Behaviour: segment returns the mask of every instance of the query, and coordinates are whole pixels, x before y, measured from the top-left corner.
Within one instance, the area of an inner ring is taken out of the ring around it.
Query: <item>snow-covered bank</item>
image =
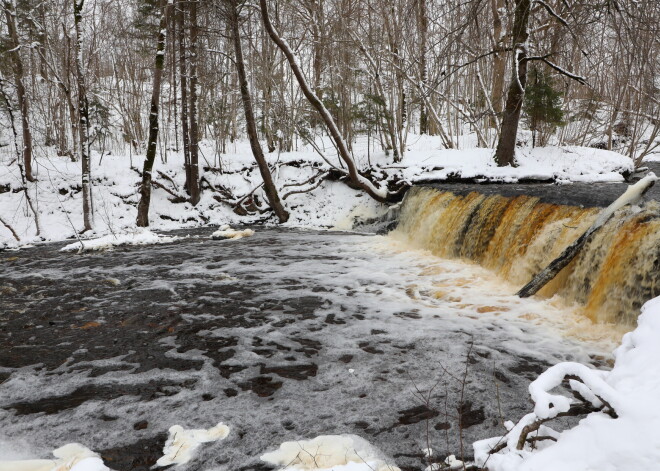
[[[552,148],[518,149],[518,167],[498,168],[493,162],[491,149],[476,148],[460,150],[443,150],[437,136],[411,136],[403,162],[395,163],[383,153],[368,153],[358,142],[354,148],[357,162],[362,169],[371,168],[375,178],[391,179],[409,183],[456,178],[481,178],[504,182],[528,179],[583,182],[623,181],[622,173],[632,171],[632,161],[621,154],[589,148]],[[168,230],[206,225],[246,224],[267,220],[268,213],[260,213],[266,206],[260,185],[262,181],[246,142],[238,142],[230,154],[214,162],[204,161],[200,170],[203,191],[200,203],[194,207],[186,201],[182,154],[169,152],[166,161],[156,162],[154,174],[155,183],[150,212],[150,225],[153,230]],[[33,215],[26,202],[18,169],[14,162],[0,162],[0,219],[12,228],[21,241],[16,240],[10,229],[0,223],[0,247],[15,246],[42,241],[58,241],[76,237],[74,232],[82,228],[82,195],[80,185],[80,163],[50,154],[35,158],[34,171],[38,181],[29,185],[29,193],[40,219],[41,231],[38,236]],[[301,227],[350,229],[355,216],[372,217],[384,209],[367,196],[339,182],[323,180],[331,166],[310,148],[294,152],[268,155],[276,184],[291,216],[287,226]],[[101,159],[97,153],[93,159],[94,230],[84,234],[85,239],[134,230],[142,156],[106,155]],[[214,156],[215,150],[208,144],[201,146],[203,155]],[[339,164],[328,145],[326,158],[335,165]]]
[[[657,367],[660,362],[660,296],[643,305],[637,328],[624,336],[621,346],[615,350],[615,365],[611,371],[594,370],[578,363],[560,363],[550,368],[529,385],[530,394],[535,403],[534,412],[527,415],[515,426],[510,422],[511,429],[505,437],[498,437],[474,443],[475,455],[479,464],[491,471],[586,471],[592,470],[619,471],[657,469],[660,458],[658,439],[660,427],[660,410],[658,406],[658,389],[660,385],[660,372]],[[550,436],[557,440],[539,441],[535,450],[528,445],[517,450],[520,436],[525,426],[549,419],[566,412],[579,401],[566,395],[550,393],[567,377],[576,378],[570,380],[570,388],[584,398],[585,402],[602,411],[591,413],[573,428],[562,432],[553,431],[549,422],[531,435]],[[491,455],[489,451],[500,444],[506,444],[502,451]]]
[[[518,149],[516,155],[517,167],[498,167],[493,160],[493,150],[482,148],[459,150],[433,150],[432,138],[423,135],[418,144],[404,157],[404,168],[400,171],[404,179],[411,182],[433,180],[445,180],[449,178],[474,179],[511,183],[521,180],[551,180],[561,182],[623,182],[622,174],[634,171],[632,159],[615,152],[585,147],[551,147]]]

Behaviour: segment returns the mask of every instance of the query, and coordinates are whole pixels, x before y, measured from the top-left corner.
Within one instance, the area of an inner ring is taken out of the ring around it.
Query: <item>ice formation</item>
[[[252,236],[254,234],[254,230],[250,229],[238,230],[234,229],[227,225],[222,225],[219,230],[215,231],[212,235],[212,239],[231,239],[235,240],[243,238]]]
[[[45,459],[6,461],[0,460],[0,471],[109,471],[98,454],[77,443],[72,443],[63,446],[53,451],[53,455],[56,459]]]
[[[479,465],[485,465],[489,471],[568,471],[657,469],[660,458],[660,449],[657,445],[658,430],[660,430],[660,409],[657,404],[659,377],[657,365],[660,361],[660,345],[657,340],[660,333],[660,296],[643,305],[637,328],[624,336],[622,344],[615,352],[615,365],[611,371],[594,370],[580,364],[569,362],[559,363],[540,375],[528,388],[535,403],[534,412],[528,414],[503,437],[479,441],[474,444],[475,457]],[[559,432],[542,425],[537,435],[554,437],[556,443],[545,439],[535,450],[528,447],[518,451],[517,443],[524,426],[542,419],[551,418],[568,409],[577,400],[549,392],[559,385],[565,377],[578,378],[570,380],[570,387],[577,392],[588,402],[597,407],[606,403],[616,412],[616,418],[603,412],[593,412],[571,429]],[[506,445],[502,451],[491,455],[489,451],[501,443]]]
[[[168,466],[174,464],[182,464],[186,463],[192,459],[196,451],[202,443],[206,443],[224,439],[228,436],[230,431],[229,427],[222,423],[219,424],[209,429],[185,429],[179,425],[172,426],[169,430],[169,437],[164,446],[163,455],[156,463],[157,466]]]
[[[327,470],[338,471],[401,471],[396,467],[388,463],[386,459],[380,451],[361,437],[354,435],[323,435],[310,440],[291,441],[283,443],[279,449],[261,456],[261,460],[275,466],[281,471],[303,470],[308,471],[323,471]]]
[[[132,245],[143,245],[169,243],[175,241],[178,237],[163,236],[146,229],[117,234],[112,234],[98,238],[89,240],[83,240],[67,245],[60,250],[64,252],[75,251],[97,251],[110,249],[115,246]]]

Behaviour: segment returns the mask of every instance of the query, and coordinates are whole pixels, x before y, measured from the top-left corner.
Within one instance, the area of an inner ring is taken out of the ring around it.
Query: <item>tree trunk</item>
[[[92,229],[91,175],[90,168],[89,137],[89,109],[85,79],[83,71],[82,56],[82,35],[81,31],[82,11],[85,0],[74,0],[74,19],[76,36],[75,47],[76,57],[75,62],[76,76],[78,92],[78,107],[79,129],[82,171],[82,191],[84,231]]]
[[[187,57],[185,41],[185,18],[186,0],[177,0],[177,10],[176,14],[178,30],[179,54],[180,78],[181,102],[181,121],[182,135],[184,154],[184,165],[186,177],[185,186],[186,191],[190,194],[191,167],[190,164],[190,147],[188,119],[188,94],[187,89],[188,85],[187,68]]]
[[[36,235],[40,237],[41,231],[39,215],[34,206],[31,199],[25,176],[24,168],[21,162],[21,155],[18,143],[18,134],[15,123],[13,107],[4,87],[5,79],[0,71],[0,95],[4,103],[8,115],[14,143],[22,185],[27,204],[33,214],[36,228]]]
[[[196,205],[200,199],[199,174],[199,167],[198,163],[199,147],[198,112],[198,77],[197,73],[198,57],[197,43],[199,30],[198,26],[197,9],[199,0],[192,0],[190,3],[190,130],[190,178],[189,182],[190,200],[191,204]]]
[[[149,223],[149,209],[151,197],[152,176],[152,172],[156,154],[159,129],[159,106],[161,91],[161,85],[165,59],[166,39],[167,28],[173,7],[173,0],[167,0],[167,4],[164,6],[160,21],[160,25],[157,42],[157,49],[153,74],[153,83],[149,121],[149,134],[146,157],[144,162],[140,192],[141,197],[138,206],[138,213],[136,223],[139,227],[148,227]]]
[[[12,54],[14,65],[14,73],[16,90],[20,108],[21,116],[23,147],[23,163],[26,181],[33,182],[35,180],[32,174],[32,137],[30,129],[29,116],[29,103],[24,84],[24,71],[23,62],[20,55],[21,47],[17,28],[16,17],[17,13],[15,0],[5,0],[3,5],[7,22],[8,31],[11,42]]]
[[[513,31],[513,45],[514,63],[511,82],[509,86],[501,127],[500,135],[494,159],[498,166],[505,166],[514,164],[517,133],[523,102],[527,77],[527,55],[526,42],[529,36],[528,26],[531,4],[531,0],[516,0],[516,4]]]
[[[420,89],[422,93],[426,93],[426,88],[428,76],[427,62],[428,20],[427,0],[419,0],[419,17],[418,21],[420,38],[419,37],[420,55],[419,70],[420,76]],[[426,105],[426,97],[422,97],[420,104],[420,134],[428,134],[429,130],[428,123],[428,111]]]
[[[287,59],[290,67],[296,78],[303,93],[310,103],[318,112],[328,128],[329,133],[333,140],[338,150],[339,155],[346,165],[352,183],[359,188],[378,201],[383,202],[387,200],[389,195],[386,189],[376,188],[373,183],[358,173],[355,163],[348,150],[348,146],[342,137],[337,126],[327,108],[310,88],[293,54],[286,41],[282,39],[272,25],[268,12],[266,0],[260,0],[260,5],[262,17],[265,27],[271,38],[282,51]]]
[[[500,14],[500,9],[504,7],[504,0],[491,0],[491,6],[493,17],[493,35],[495,43],[493,48],[499,51],[493,56],[493,62],[491,100],[492,106],[495,113],[500,114],[502,110],[503,94],[506,65],[506,54],[500,49],[504,49],[503,42],[503,26]],[[495,126],[498,120],[493,116],[492,122]]]
[[[258,135],[247,78],[241,43],[240,26],[240,21],[237,0],[230,0],[231,6],[229,14],[229,19],[235,55],[235,59],[242,101],[244,109],[247,131],[252,151],[261,173],[264,183],[264,189],[271,206],[281,223],[286,222],[289,218],[289,214],[283,206],[280,199],[262,149],[258,139]]]

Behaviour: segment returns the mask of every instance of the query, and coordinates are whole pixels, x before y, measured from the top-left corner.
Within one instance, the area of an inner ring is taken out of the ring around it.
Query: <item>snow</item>
[[[179,425],[172,426],[169,430],[169,437],[165,444],[163,452],[165,454],[156,463],[157,466],[168,466],[174,464],[178,465],[188,463],[194,456],[196,451],[203,443],[207,443],[225,439],[229,434],[230,428],[222,423],[219,424],[209,429],[185,429]]]
[[[375,174],[400,179],[409,183],[444,180],[455,177],[507,182],[530,178],[566,182],[621,182],[623,172],[630,172],[634,166],[629,158],[618,153],[591,148],[571,147],[521,148],[517,150],[518,167],[496,167],[492,149],[470,148],[468,143],[462,142],[462,150],[444,149],[438,136],[418,136],[410,134],[402,162],[392,164],[391,157],[376,149],[367,150],[367,143],[362,137],[353,146],[357,166],[364,170],[371,161]],[[168,230],[205,225],[249,224],[264,218],[258,211],[246,216],[240,216],[234,212],[233,204],[252,194],[257,195],[263,210],[262,182],[247,141],[238,141],[230,146],[226,155],[218,155],[212,143],[205,141],[200,144],[200,156],[215,156],[200,163],[200,177],[218,190],[227,190],[233,197],[229,198],[223,192],[204,189],[199,203],[195,207],[186,201],[182,152],[168,151],[167,159],[156,162],[152,178],[163,187],[153,187],[150,211],[150,229]],[[34,218],[26,204],[19,172],[10,153],[0,153],[0,186],[10,190],[0,193],[0,218],[14,228],[21,240],[17,241],[4,225],[0,223],[0,247],[14,247],[41,241],[59,241],[78,237],[75,232],[82,228],[81,164],[55,155],[53,148],[39,148],[32,167],[38,182],[29,185],[29,193],[39,214],[42,231],[37,236]],[[330,170],[330,165],[309,146],[301,146],[295,152],[271,153],[266,156],[284,204],[290,213],[289,227],[329,228],[350,228],[355,214],[377,214],[385,209],[362,192],[350,188],[342,182],[324,181],[317,185],[320,176]],[[92,153],[92,196],[94,203],[93,230],[84,234],[89,238],[134,231],[139,193],[141,155],[129,156],[124,149],[116,149],[112,155],[104,155],[101,165],[98,153]],[[341,166],[328,139],[324,138],[315,142],[334,166]],[[373,186],[374,193],[384,196],[384,186]],[[208,167],[223,168],[221,173]]]
[[[627,205],[633,205],[639,202],[646,191],[657,182],[658,178],[652,171],[649,174],[633,185],[629,186],[624,193],[600,213],[590,229],[592,231],[604,225],[615,212]]]
[[[476,461],[491,471],[588,471],[592,470],[617,471],[656,469],[660,459],[660,447],[656,444],[660,425],[660,408],[657,401],[660,382],[657,366],[660,362],[660,344],[657,340],[660,335],[660,296],[646,303],[639,318],[637,328],[624,336],[621,346],[615,350],[615,364],[611,371],[595,370],[580,364],[569,362],[559,363],[541,374],[529,387],[530,394],[535,403],[534,412],[527,415],[502,438],[493,438],[474,443]],[[538,434],[556,436],[557,442],[543,445],[535,450],[528,449],[516,450],[516,444],[522,427],[539,419],[552,417],[561,411],[566,411],[576,400],[565,395],[549,393],[568,375],[581,379],[571,381],[571,387],[577,390],[590,402],[597,406],[608,403],[616,413],[617,417],[601,412],[593,412],[572,428],[559,433],[544,425]],[[507,443],[506,449],[490,456],[487,451],[504,439]]]
[[[226,225],[213,233],[211,237],[214,239],[228,239],[235,240],[254,235],[254,230],[250,229],[238,230],[231,228]]]
[[[132,232],[127,232],[116,234],[112,234],[94,239],[83,240],[67,245],[60,250],[66,252],[76,251],[80,252],[89,251],[98,251],[110,249],[113,247],[127,245],[144,245],[170,243],[178,239],[176,237],[159,235],[147,229],[138,229]]]
[[[401,471],[384,457],[383,453],[361,437],[354,435],[323,435],[310,440],[289,441],[282,444],[279,449],[261,456],[261,460],[278,467],[279,471],[292,471],[296,470],[319,471]]]
[[[591,148],[570,146],[556,147],[519,148],[516,152],[517,167],[498,167],[493,160],[494,151],[490,149],[478,148],[460,150],[435,148],[435,140],[427,136],[420,136],[417,142],[404,156],[401,173],[404,178],[412,183],[422,180],[443,180],[450,177],[467,179],[478,178],[485,180],[514,183],[522,179],[551,180],[570,182],[620,182],[624,180],[621,173],[633,171],[633,163],[629,158],[615,152]]]
[[[109,471],[98,455],[80,444],[72,443],[63,446],[53,451],[52,454],[57,459],[41,459],[0,461],[0,471]]]

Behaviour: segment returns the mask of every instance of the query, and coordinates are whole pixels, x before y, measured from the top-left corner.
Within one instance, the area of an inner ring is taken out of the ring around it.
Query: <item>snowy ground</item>
[[[517,418],[527,411],[526,385],[549,365],[568,360],[603,366],[618,335],[606,329],[598,331],[577,316],[546,301],[521,300],[511,294],[517,287],[505,285],[488,272],[473,265],[437,259],[424,252],[411,252],[398,241],[382,237],[256,227],[254,236],[238,240],[210,240],[211,229],[198,230],[162,245],[118,247],[109,252],[77,255],[58,251],[62,243],[4,255],[0,283],[4,306],[0,329],[3,350],[0,374],[0,457],[43,458],[63,443],[78,442],[99,453],[107,465],[117,470],[147,470],[161,455],[171,425],[202,430],[223,422],[232,430],[225,440],[203,444],[192,462],[178,469],[208,471],[267,470],[260,457],[287,441],[313,439],[320,435],[358,434],[383,452],[389,462],[407,471],[428,466],[423,449],[433,448],[433,460],[443,461],[447,454],[462,455],[458,416],[463,423],[463,453],[471,456],[471,442],[503,433],[502,418]],[[469,351],[466,391],[461,402],[461,388]]]
[[[395,164],[381,152],[370,151],[368,156],[361,141],[355,144],[356,159],[362,169],[373,165],[377,175],[384,178],[397,178],[411,183],[456,178],[473,178],[512,183],[522,179],[550,180],[560,182],[621,182],[623,173],[632,171],[632,160],[617,153],[587,148],[552,148],[518,149],[519,167],[499,168],[494,165],[491,149],[443,150],[436,136],[410,136],[408,150],[403,161]],[[156,161],[154,177],[164,188],[154,188],[150,217],[152,229],[167,230],[211,224],[217,225],[255,222],[263,216],[238,216],[226,200],[237,200],[255,190],[260,195],[261,178],[246,142],[237,142],[228,155],[213,159],[215,152],[209,145],[202,145],[202,167],[222,168],[222,174],[214,170],[202,171],[204,192],[196,208],[185,202],[183,160],[181,153],[169,152],[167,162]],[[0,218],[14,228],[21,241],[16,241],[9,230],[0,223],[0,247],[44,241],[56,241],[72,238],[82,227],[82,209],[80,179],[80,164],[52,155],[52,149],[39,149],[34,166],[37,182],[29,190],[40,217],[41,235],[37,236],[36,225],[25,199],[18,169],[11,155],[0,155]],[[328,163],[313,151],[302,148],[297,152],[267,155],[274,170],[274,178],[292,216],[287,226],[350,229],[354,216],[373,216],[384,209],[367,197],[337,182],[324,182],[316,189],[317,177],[330,169]],[[82,237],[88,238],[134,232],[140,175],[137,170],[142,168],[142,157],[117,153],[101,158],[96,153],[92,160],[94,214],[94,230]],[[323,147],[330,162],[339,165],[331,145]],[[312,188],[312,192],[287,195],[292,192]],[[212,185],[217,191],[208,191],[208,182]]]
[[[660,298],[654,298],[643,307],[638,326],[633,332],[626,334],[620,347],[615,351],[616,361],[612,371],[592,369],[575,362],[561,363],[550,368],[530,384],[529,391],[535,403],[534,411],[524,416],[516,426],[512,422],[507,436],[482,441],[475,444],[478,461],[487,465],[490,471],[552,471],[556,470],[577,471],[603,470],[622,471],[648,469],[657,469],[660,458],[658,443],[660,420],[657,404],[660,349],[657,339],[660,331]],[[577,399],[553,391],[567,375],[571,377],[571,387],[597,408],[605,407],[602,412],[593,412],[572,429],[560,433],[552,429],[549,421],[538,434],[555,437],[556,441],[541,442],[539,446],[518,449],[517,442],[523,426],[537,421],[551,419],[560,413],[567,412],[572,404],[578,403]],[[507,444],[503,451],[490,455],[489,451],[500,443]]]

